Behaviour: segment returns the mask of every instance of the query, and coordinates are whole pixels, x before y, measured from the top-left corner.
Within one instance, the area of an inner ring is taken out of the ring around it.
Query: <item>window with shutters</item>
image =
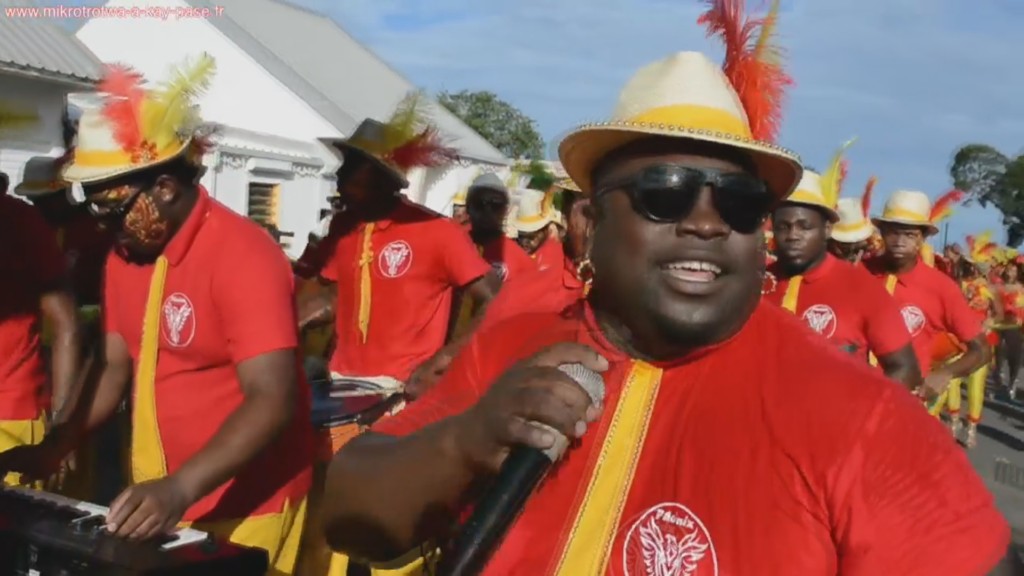
[[[276,229],[278,220],[278,207],[280,186],[266,183],[249,183],[248,217],[270,230]]]

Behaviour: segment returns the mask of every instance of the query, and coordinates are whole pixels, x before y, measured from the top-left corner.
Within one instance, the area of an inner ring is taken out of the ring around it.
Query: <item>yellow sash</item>
[[[132,416],[131,452],[132,472],[132,484],[162,478],[168,474],[157,418],[155,391],[155,384],[159,345],[161,307],[168,266],[167,257],[161,256],[156,261],[150,283],[143,324],[140,349],[135,380],[135,391]]]
[[[887,292],[891,295],[893,295],[897,284],[898,279],[896,275],[889,274],[886,279],[885,287]],[[869,364],[872,366],[878,366],[878,361],[876,357],[875,357],[873,353],[869,353]]]
[[[662,370],[640,361],[635,361],[627,379],[580,508],[575,519],[556,571],[556,576],[571,576],[604,574],[629,490],[642,449],[661,381]]]
[[[367,342],[371,308],[371,292],[372,288],[370,266],[373,260],[372,235],[374,228],[374,222],[364,224],[362,247],[359,255],[358,264],[360,271],[360,277],[358,289],[358,328],[361,334],[363,344]]]
[[[795,314],[797,310],[798,297],[800,288],[802,281],[802,276],[798,275],[790,278],[782,303],[783,308]]]

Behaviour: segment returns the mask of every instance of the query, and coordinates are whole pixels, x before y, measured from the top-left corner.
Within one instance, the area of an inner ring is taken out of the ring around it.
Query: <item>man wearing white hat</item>
[[[795,189],[803,169],[795,155],[769,142],[763,97],[765,83],[746,77],[748,90],[738,96],[723,71],[700,53],[678,53],[644,67],[628,81],[610,120],[576,128],[558,148],[565,171],[591,199],[593,286],[586,301],[561,313],[522,314],[474,336],[440,384],[414,405],[339,451],[328,472],[326,528],[333,545],[382,562],[449,533],[464,504],[497,473],[512,446],[558,451],[573,439],[556,467],[531,495],[490,558],[469,555],[478,550],[446,548],[439,572],[466,558],[473,574],[585,575],[690,573],[695,574],[983,574],[1008,550],[1009,529],[970,464],[914,399],[883,377],[836,353],[789,314],[761,300],[764,255],[761,228],[773,206]],[[589,394],[557,367],[567,364],[587,386],[602,378]],[[712,17],[736,15],[717,2]],[[956,546],[966,537],[972,549]]]
[[[527,188],[518,190],[518,208],[514,221],[518,243],[534,260],[540,269],[556,268],[562,261],[563,254],[556,221],[556,215],[550,194],[542,191]]]
[[[885,247],[884,254],[864,262],[865,266],[898,302],[906,326],[910,333],[920,369],[925,376],[925,392],[929,398],[937,397],[948,388],[953,379],[966,377],[989,361],[990,351],[980,320],[970,308],[956,283],[940,271],[923,263],[921,253],[926,238],[939,232],[935,222],[936,214],[927,195],[920,191],[896,190],[888,199],[881,215],[871,220],[880,231]],[[967,349],[957,361],[931,369],[933,340],[947,331],[965,344]]]
[[[885,374],[914,391],[921,383],[921,375],[910,339],[895,301],[864,271],[834,257],[827,250],[828,238],[840,217],[834,208],[838,193],[834,174],[826,173],[826,179],[806,169],[797,190],[772,214],[777,260],[768,270],[777,277],[777,285],[765,298],[802,318],[810,328],[844,351],[868,363],[869,353],[873,354]]]
[[[864,258],[870,247],[870,240],[875,233],[875,229],[870,220],[870,203],[876,180],[873,176],[868,182],[861,199],[847,198],[840,198],[837,203],[836,211],[839,219],[832,227],[829,245],[830,252],[838,258],[857,264]]]
[[[460,191],[452,198],[452,219],[457,223],[461,225],[465,225],[469,224],[469,217],[466,204],[467,200],[467,195],[466,191]]]

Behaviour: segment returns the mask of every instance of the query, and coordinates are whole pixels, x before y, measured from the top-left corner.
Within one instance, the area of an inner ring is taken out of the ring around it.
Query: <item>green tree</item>
[[[489,91],[470,91],[464,90],[455,93],[441,92],[437,98],[440,103],[507,156],[514,159],[522,158],[539,159],[543,158],[544,141],[537,129],[536,122],[516,108]]]
[[[991,146],[981,144],[968,144],[959,149],[954,156],[950,170],[950,174],[956,187],[966,192],[971,200],[977,201],[983,207],[993,206],[1001,212],[1003,224],[1007,232],[1008,244],[1015,247],[1024,242],[1024,155],[1010,158]]]

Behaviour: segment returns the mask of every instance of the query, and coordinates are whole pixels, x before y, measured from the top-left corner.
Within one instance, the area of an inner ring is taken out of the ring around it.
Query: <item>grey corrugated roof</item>
[[[327,16],[279,0],[188,0],[194,7],[223,7],[222,15],[208,20],[219,30],[344,134],[350,134],[359,122],[368,117],[385,121],[404,96],[416,87],[352,37]],[[499,164],[509,164],[509,159],[477,133],[432,99],[430,112],[438,127],[467,158]]]
[[[33,16],[17,17],[15,9],[42,10],[36,3],[29,0],[0,0],[0,8],[4,11],[0,20],[0,67],[45,75],[57,79],[85,83],[98,81],[104,67],[99,59],[69,31],[58,25],[53,17]]]

